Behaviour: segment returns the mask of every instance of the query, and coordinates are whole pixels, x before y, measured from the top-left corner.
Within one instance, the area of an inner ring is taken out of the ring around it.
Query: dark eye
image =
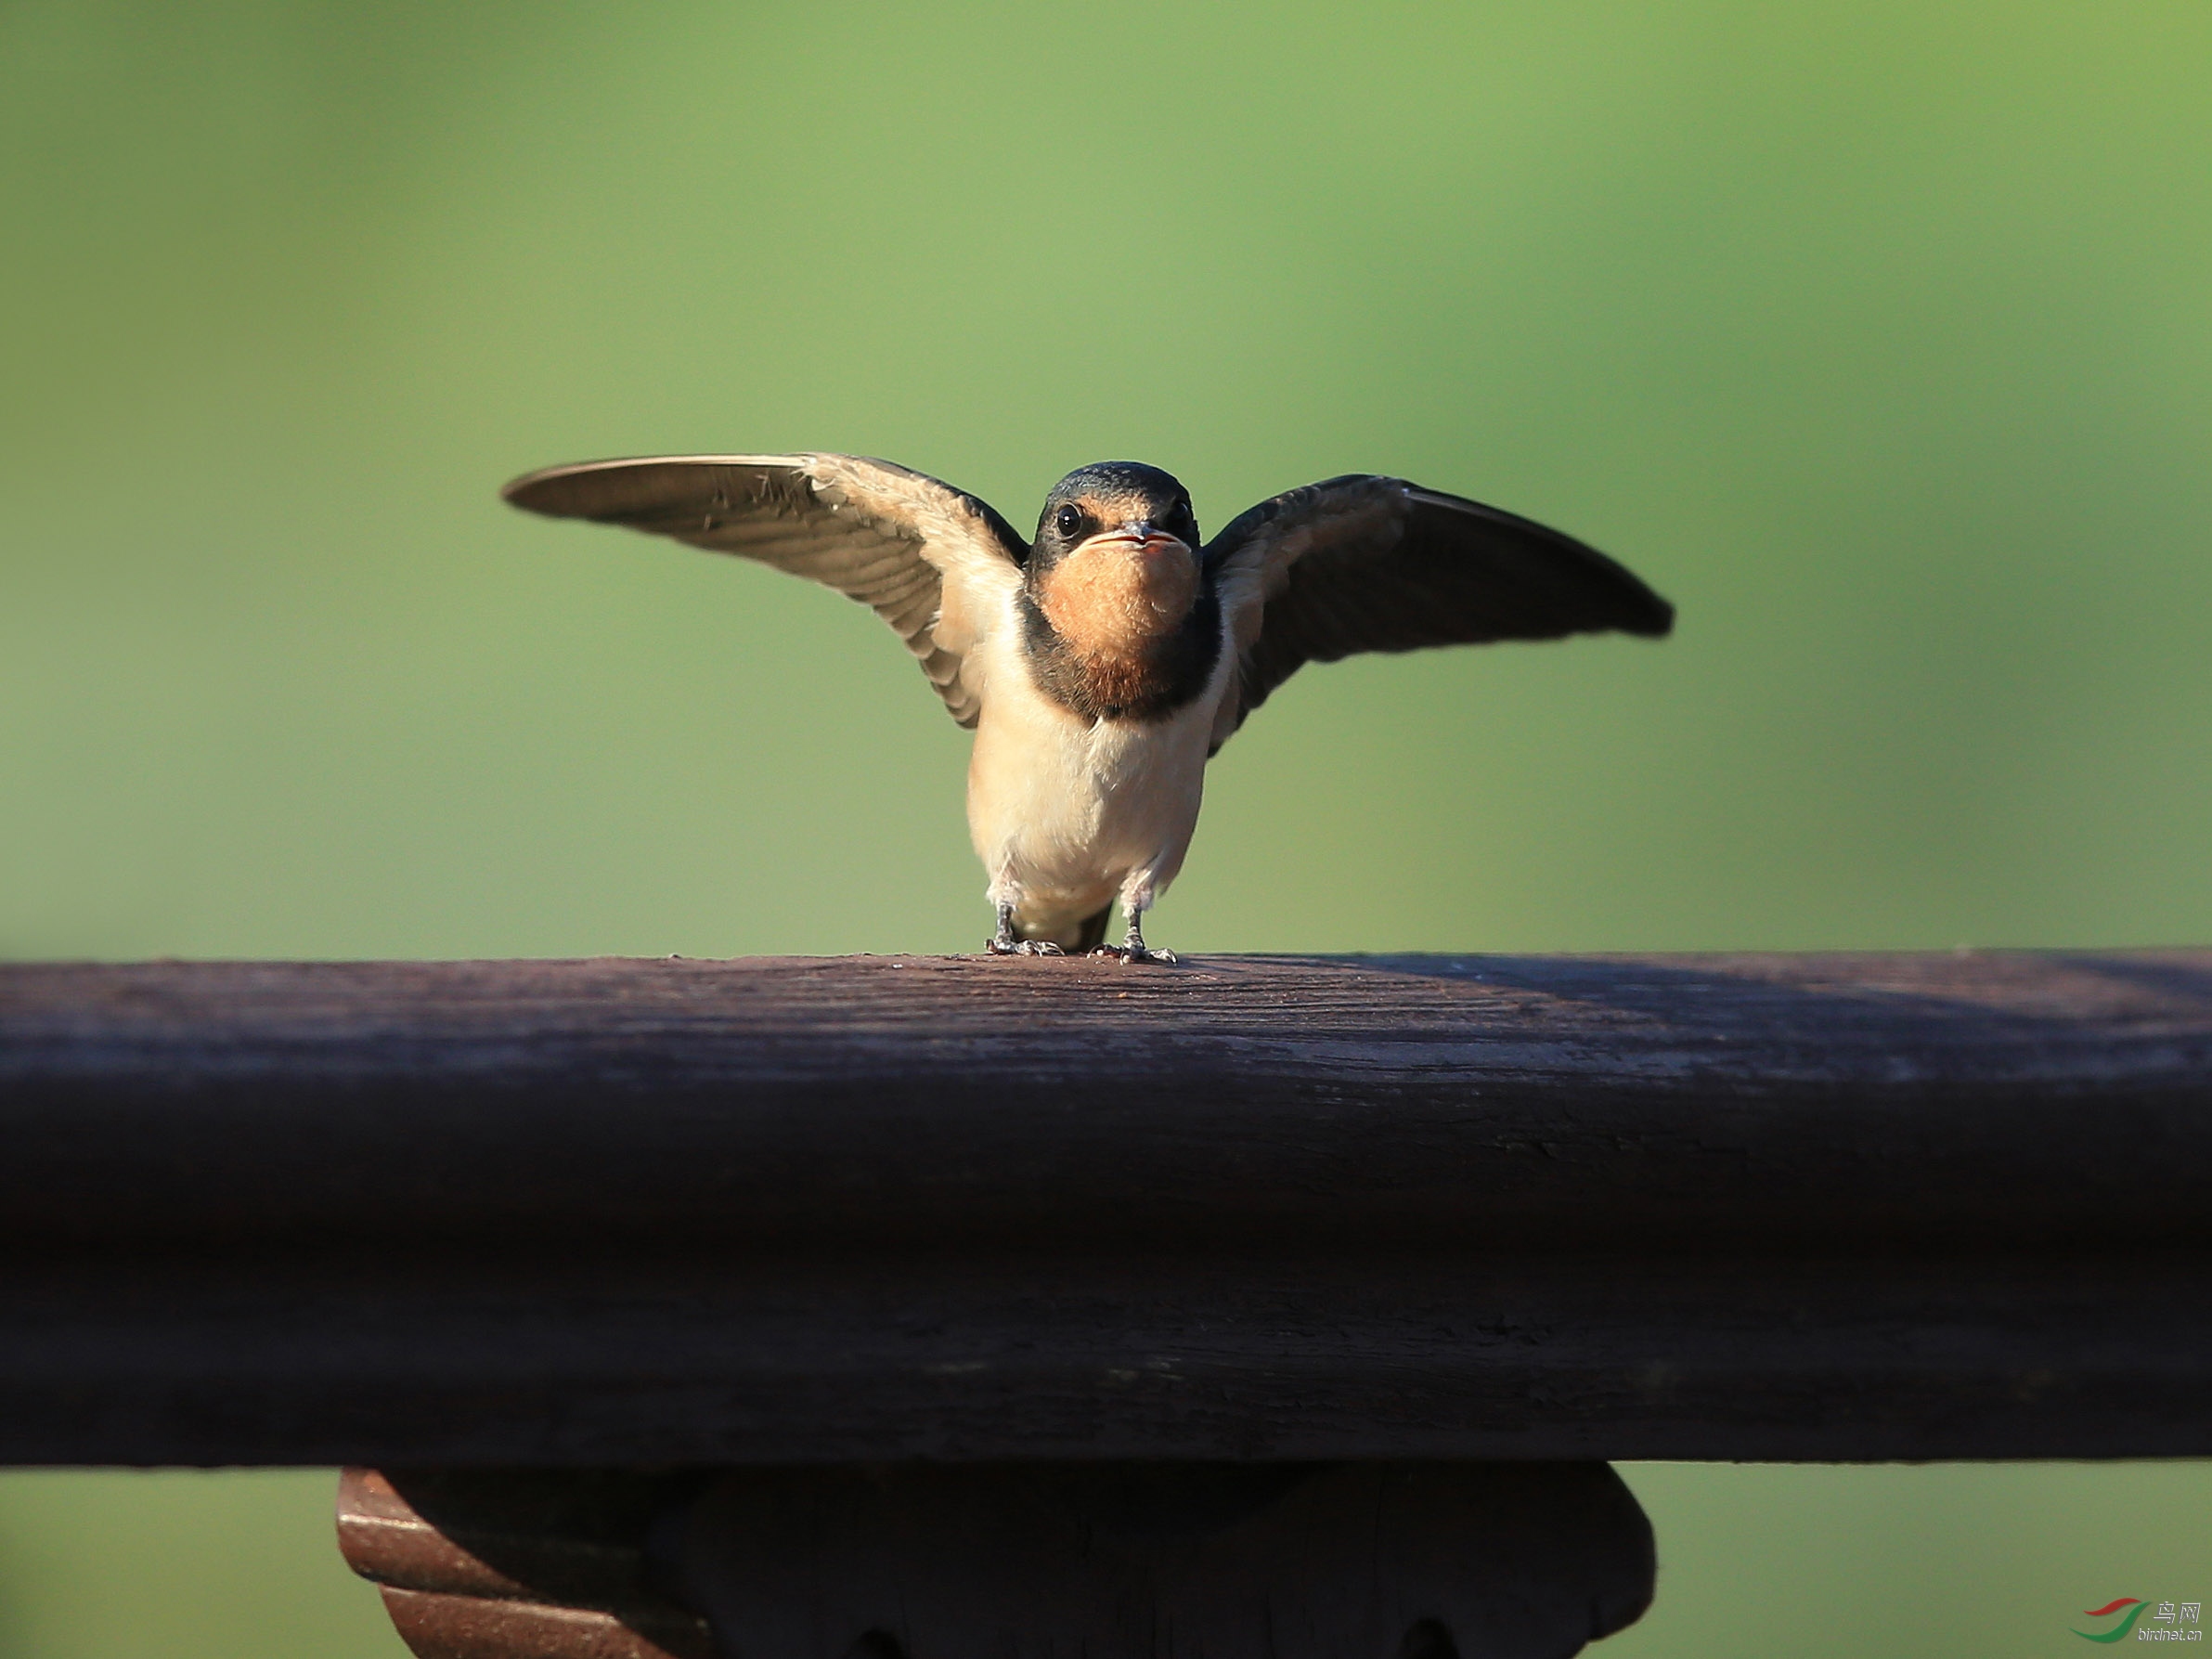
[[[1055,516],[1055,526],[1060,536],[1065,538],[1074,538],[1082,526],[1083,515],[1078,508],[1070,504],[1061,506]]]

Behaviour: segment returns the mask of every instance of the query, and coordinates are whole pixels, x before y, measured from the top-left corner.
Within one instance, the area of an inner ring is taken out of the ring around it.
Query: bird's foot
[[[1119,946],[1099,946],[1088,953],[1094,959],[1110,959],[1139,965],[1177,966],[1179,959],[1173,952],[1147,947],[1142,941]]]
[[[987,953],[995,955],[1059,956],[1066,954],[1061,946],[1049,940],[1018,939],[1015,931],[1014,906],[1009,902],[1001,902],[997,908],[997,926],[994,935],[986,944]]]

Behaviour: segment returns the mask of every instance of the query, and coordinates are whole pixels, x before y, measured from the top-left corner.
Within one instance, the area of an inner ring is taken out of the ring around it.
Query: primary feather
[[[881,460],[831,454],[800,455],[667,457],[577,463],[532,473],[506,486],[504,499],[533,512],[625,525],[705,549],[748,557],[823,584],[872,607],[900,636],[959,724],[973,728],[980,713],[980,689],[962,674],[978,635],[977,601],[1017,585],[1024,545],[1006,521],[986,503],[929,476]]]
[[[1307,661],[1332,661],[1362,652],[1394,652],[1441,645],[1559,638],[1578,632],[1617,630],[1655,637],[1670,630],[1674,609],[1623,566],[1572,538],[1515,514],[1392,477],[1354,473],[1296,488],[1247,510],[1206,547],[1206,562],[1216,575],[1239,653],[1238,681],[1224,700],[1214,732],[1217,748],[1275,688]]]

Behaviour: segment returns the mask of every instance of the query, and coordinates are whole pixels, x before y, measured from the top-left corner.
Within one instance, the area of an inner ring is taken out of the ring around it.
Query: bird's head
[[[1171,474],[1138,462],[1103,462],[1079,469],[1059,482],[1046,499],[1025,576],[1031,595],[1056,632],[1085,655],[1123,655],[1183,625],[1198,597],[1201,585],[1198,529],[1188,493]]]

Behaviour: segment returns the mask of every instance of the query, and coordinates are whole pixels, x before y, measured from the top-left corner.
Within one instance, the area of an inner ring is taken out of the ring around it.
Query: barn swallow
[[[1028,542],[986,501],[888,461],[828,453],[626,459],[558,466],[515,479],[503,497],[532,512],[627,525],[808,577],[872,607],[898,632],[956,721],[975,732],[968,774],[967,816],[997,919],[990,953],[1054,955],[1081,950],[1143,963],[1175,960],[1145,944],[1142,920],[1181,869],[1198,815],[1205,762],[1300,665],[1359,653],[1617,630],[1656,638],[1670,631],[1673,608],[1619,564],[1572,538],[1517,515],[1389,476],[1351,474],[1292,489],[1251,508],[1203,542],[1188,491],[1169,473],[1136,462],[1103,462],[1070,473],[1050,493]],[[1128,927],[1121,948],[1103,948],[1110,909],[1119,901]]]

